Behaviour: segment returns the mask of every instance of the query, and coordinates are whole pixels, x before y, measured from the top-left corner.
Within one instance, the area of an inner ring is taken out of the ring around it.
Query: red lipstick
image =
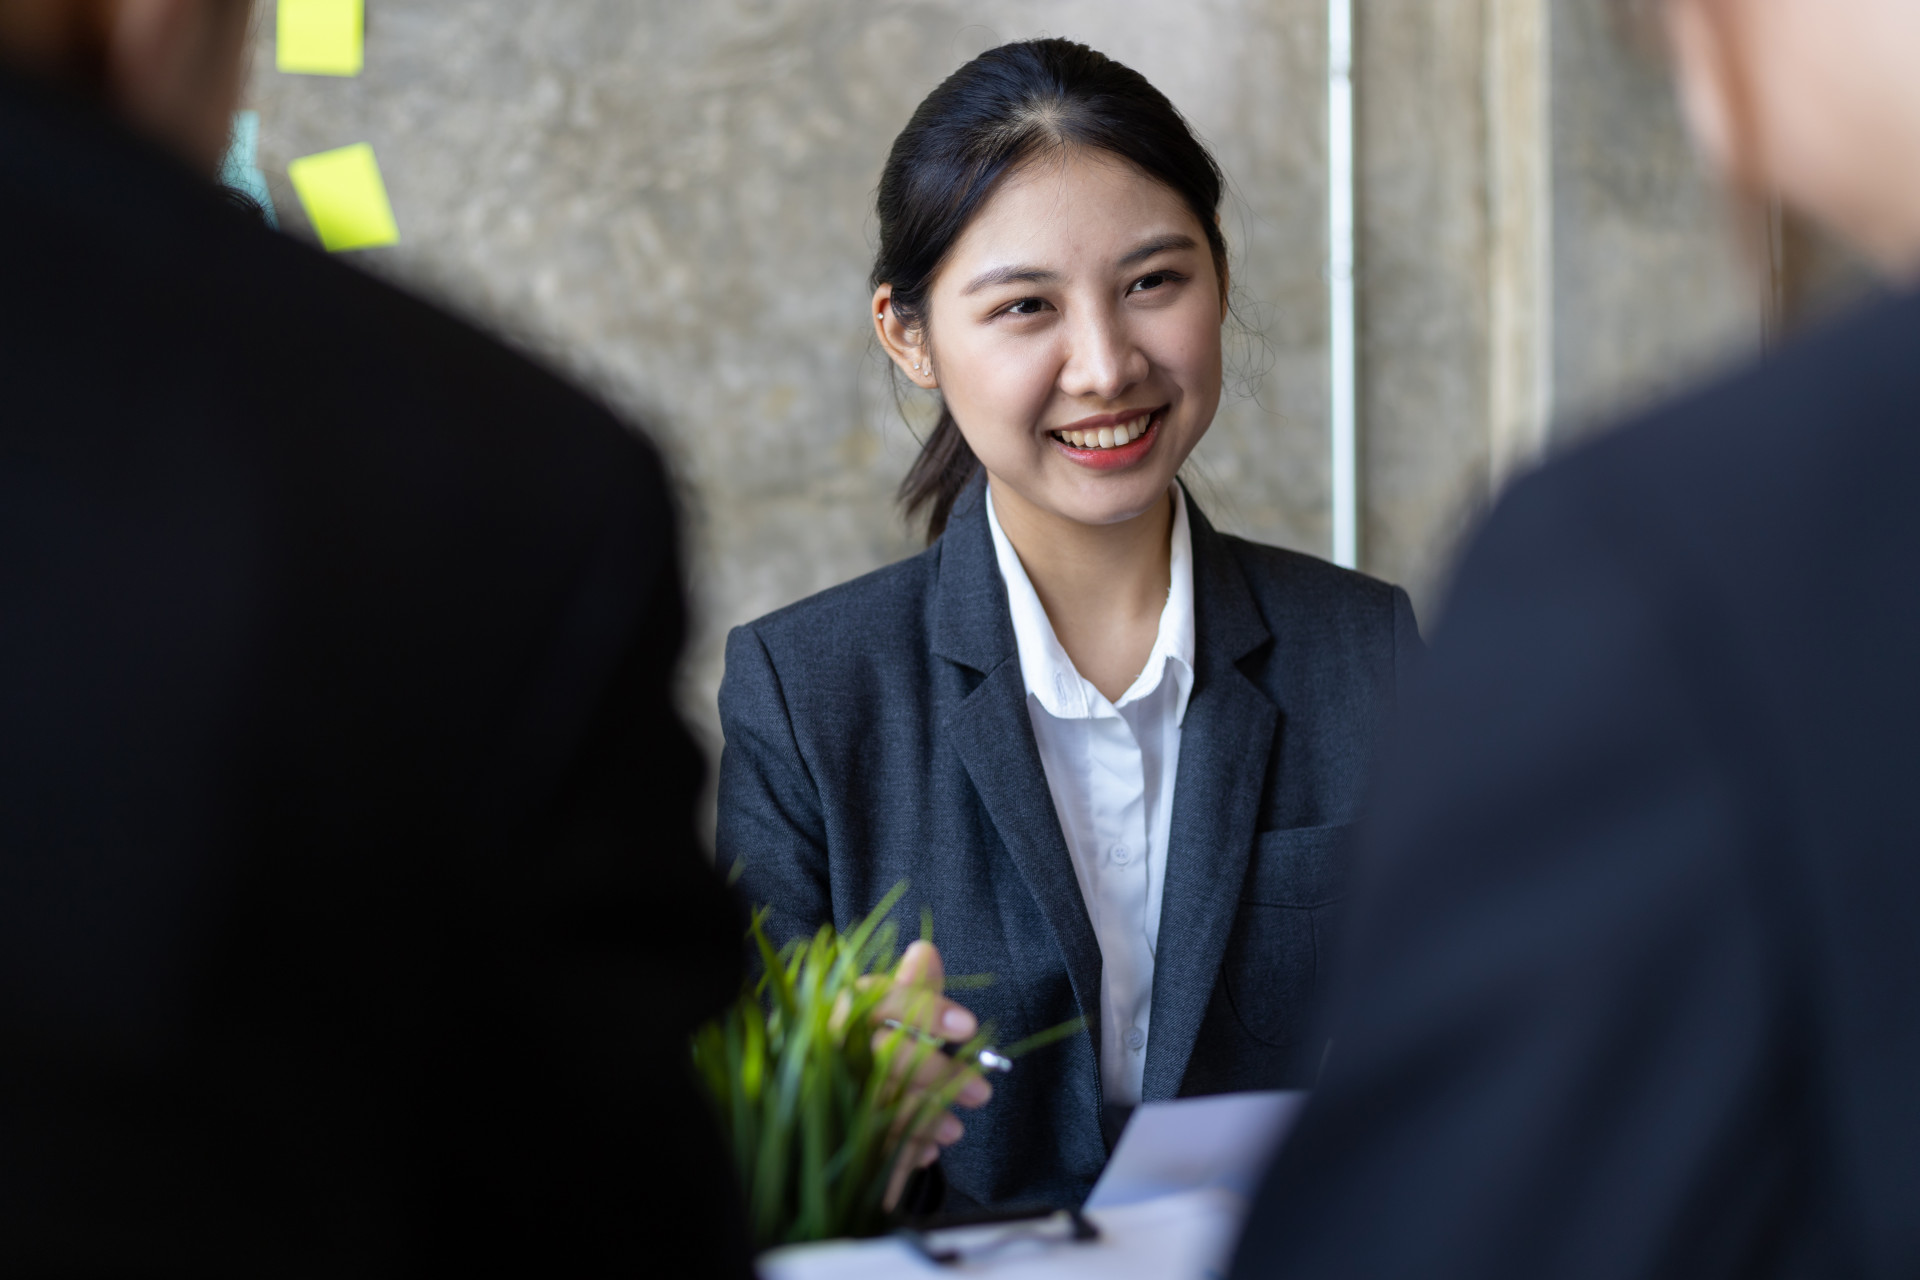
[[[1089,418],[1048,433],[1054,444],[1068,459],[1081,466],[1100,471],[1123,469],[1136,463],[1149,453],[1156,442],[1165,411],[1164,407],[1152,411],[1143,432],[1129,442],[1106,447],[1075,445],[1063,438],[1067,431],[1093,433],[1103,428],[1111,429],[1136,420],[1143,415],[1138,411]]]

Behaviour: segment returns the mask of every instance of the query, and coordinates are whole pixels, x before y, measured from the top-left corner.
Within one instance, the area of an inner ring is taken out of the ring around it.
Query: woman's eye
[[[1006,309],[1008,314],[1023,315],[1032,315],[1037,314],[1048,305],[1040,298],[1028,298],[1017,301]]]
[[[1141,278],[1131,286],[1130,292],[1140,292],[1158,288],[1167,283],[1170,278],[1170,273],[1160,272],[1150,274]]]

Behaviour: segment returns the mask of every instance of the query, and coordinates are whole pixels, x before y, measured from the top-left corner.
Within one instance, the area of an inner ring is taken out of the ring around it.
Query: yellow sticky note
[[[276,66],[282,72],[344,76],[358,76],[363,66],[364,0],[279,0],[277,13]]]
[[[374,153],[369,144],[361,143],[296,159],[289,164],[288,176],[323,246],[331,252],[399,243],[399,234]]]

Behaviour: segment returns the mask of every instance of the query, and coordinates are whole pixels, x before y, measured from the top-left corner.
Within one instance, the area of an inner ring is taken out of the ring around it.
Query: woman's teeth
[[[1057,431],[1052,433],[1055,438],[1074,447],[1089,449],[1101,449],[1119,447],[1137,439],[1145,433],[1152,417],[1149,413],[1115,427],[1103,428],[1093,431]]]

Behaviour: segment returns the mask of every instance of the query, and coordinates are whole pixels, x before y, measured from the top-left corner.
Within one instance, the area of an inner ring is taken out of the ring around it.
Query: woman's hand
[[[944,996],[944,964],[935,946],[918,940],[909,946],[897,971],[892,990],[876,1013],[876,1020],[894,1019],[909,1027],[953,1043],[964,1043],[978,1031],[978,1020],[968,1009]],[[883,1207],[894,1209],[911,1173],[938,1160],[941,1150],[964,1136],[964,1126],[951,1111],[942,1110],[909,1138],[890,1181]],[[909,1096],[916,1098],[962,1076],[966,1077],[955,1102],[972,1110],[986,1104],[993,1092],[976,1067],[936,1052],[927,1054],[906,1086]],[[877,1027],[874,1036],[876,1052],[888,1038],[900,1034],[891,1028]]]

